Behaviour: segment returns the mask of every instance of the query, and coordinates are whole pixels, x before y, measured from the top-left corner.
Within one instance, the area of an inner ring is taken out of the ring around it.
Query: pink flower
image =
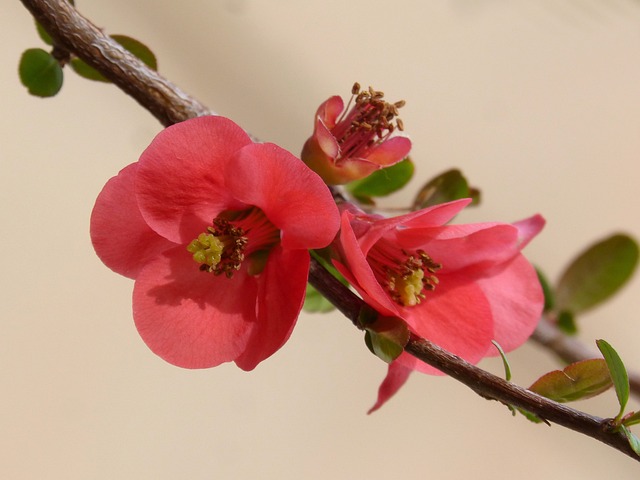
[[[390,104],[383,100],[383,93],[374,90],[360,91],[360,86],[356,83],[352,90],[354,105],[349,111],[349,104],[346,110],[342,99],[338,96],[333,96],[319,106],[317,110],[313,135],[306,141],[301,156],[302,160],[322,177],[328,185],[344,184],[367,176],[376,170],[395,164],[407,156],[411,147],[410,139],[403,137],[390,137],[394,130],[402,130],[402,123],[400,119],[394,120],[398,113],[398,108],[404,105],[403,101]]]
[[[113,270],[135,280],[133,296],[133,316],[140,335],[152,351],[170,363],[187,368],[208,368],[233,360],[242,369],[249,370],[278,350],[290,336],[303,302],[309,266],[308,249],[325,247],[334,237],[339,225],[339,214],[326,185],[297,158],[274,144],[255,144],[239,126],[222,117],[200,117],[169,127],[156,137],[137,162],[126,167],[106,184],[96,202],[91,219],[91,237],[98,256]]]
[[[496,340],[506,352],[518,347],[529,337],[536,325],[543,307],[543,296],[535,270],[519,251],[543,228],[544,220],[538,215],[514,224],[488,223],[457,225],[446,225],[470,200],[461,200],[436,206],[395,218],[384,219],[347,209],[343,212],[338,245],[339,259],[335,265],[369,305],[382,314],[403,318],[413,332],[474,364],[484,357],[498,353],[491,341]],[[388,375],[380,388],[378,401],[371,411],[377,409],[401,387],[414,369],[428,374],[440,374],[438,370],[404,353],[390,365]]]

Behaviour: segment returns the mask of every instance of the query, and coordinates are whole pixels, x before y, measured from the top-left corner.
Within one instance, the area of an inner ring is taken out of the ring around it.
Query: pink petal
[[[224,209],[243,208],[242,204],[234,201],[225,188],[224,175],[232,166],[227,164],[235,152],[251,142],[247,134],[238,126],[227,118],[210,116],[195,118],[169,127],[158,134],[140,158],[135,187],[139,206],[143,216],[151,228],[164,237],[176,243],[187,243],[211,223],[213,218]]]
[[[467,205],[472,201],[469,199],[463,199],[437,205],[400,216],[383,219],[371,218],[371,216],[354,217],[352,223],[362,222],[369,225],[364,234],[358,236],[360,245],[365,255],[379,239],[388,231],[395,228],[401,229],[404,228],[430,227],[439,226],[449,221]],[[354,232],[359,230],[359,225],[353,225]]]
[[[130,278],[135,278],[144,265],[161,252],[175,245],[157,234],[147,225],[139,211],[134,192],[134,180],[138,164],[131,164],[120,171],[118,175],[110,179],[103,188],[97,199],[91,215],[90,232],[93,245],[99,258],[110,268],[120,274]]]
[[[318,118],[314,132],[314,136],[309,139],[310,144],[315,144],[320,151],[313,152],[313,154],[318,156],[318,159],[327,162],[328,166],[333,166],[334,161],[340,155],[340,148],[336,139],[327,126]]]
[[[427,292],[427,298],[417,306],[404,308],[402,316],[416,334],[463,358],[471,363],[476,363],[486,355],[494,335],[493,317],[491,307],[482,289],[476,283],[467,283],[454,277],[446,279],[442,278],[440,283],[434,292]],[[433,374],[441,374],[438,370],[421,362],[407,365],[402,356],[396,360],[409,368],[414,367],[424,373]]]
[[[507,224],[466,224],[464,225],[450,225],[432,228],[415,228],[398,231],[396,236],[398,243],[408,250],[422,249],[435,261],[444,265],[440,273],[450,273],[465,269],[473,268],[479,275],[488,275],[493,267],[510,260],[519,253],[520,247],[518,243],[518,231],[514,226]],[[473,279],[472,272],[465,272]]]
[[[392,362],[389,366],[387,375],[379,387],[377,400],[374,406],[366,413],[370,414],[377,410],[393,396],[407,381],[412,371],[412,369],[404,367],[404,366],[396,362]]]
[[[339,115],[341,114],[344,108],[344,102],[340,96],[332,96],[320,105],[316,113],[316,117],[325,125],[330,129],[334,128]]]
[[[411,149],[411,142],[408,138],[399,136],[397,137],[393,137],[383,142],[368,155],[367,156],[367,160],[383,167],[392,165],[406,158]]]
[[[287,151],[273,144],[251,144],[241,149],[235,157],[233,175],[228,177],[227,186],[234,197],[247,204],[259,207],[273,224],[282,231],[282,246],[286,249],[311,249],[326,247],[334,238],[339,226],[339,214],[331,193],[323,181],[300,160]]]
[[[534,330],[540,317],[544,303],[543,295],[537,275],[532,265],[522,255],[518,255],[508,266],[499,273],[491,277],[477,281],[488,299],[494,320],[494,338],[505,351],[511,351],[525,342]],[[495,349],[489,349],[488,355],[499,355]]]
[[[136,326],[142,338],[152,351],[168,362],[184,368],[208,368],[236,359],[244,350],[256,320],[257,287],[255,279],[242,270],[237,272],[231,279],[201,271],[182,245],[166,252],[147,264],[136,280],[133,295],[133,313]]]
[[[350,221],[352,217],[351,212],[345,211],[342,216],[340,234],[340,246],[342,250],[341,261],[333,261],[334,265],[338,270],[358,292],[367,303],[373,308],[384,315],[395,316],[399,314],[398,307],[388,295],[376,278],[365,256],[351,227]]]
[[[265,268],[258,281],[258,306],[257,321],[246,346],[244,353],[236,359],[236,364],[244,370],[252,370],[259,363],[273,354],[288,340],[292,332],[303,304],[305,293],[309,268],[309,253],[302,250],[286,251],[277,246],[271,251]]]
[[[513,224],[518,230],[519,234],[518,236],[520,244],[520,249],[523,249],[531,240],[534,237],[542,230],[546,222],[544,218],[541,215],[537,214],[529,218],[513,223]]]

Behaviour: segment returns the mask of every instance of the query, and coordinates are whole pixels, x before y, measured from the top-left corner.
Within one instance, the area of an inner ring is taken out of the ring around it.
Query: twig
[[[164,126],[194,117],[213,113],[202,104],[182,91],[138,60],[77,12],[66,0],[20,0],[54,40],[56,47],[74,54],[102,73],[154,115]],[[492,399],[530,411],[540,417],[597,439],[640,461],[640,457],[633,452],[623,434],[612,430],[608,420],[589,415],[539,396],[476,367],[426,340],[412,336],[406,346],[406,351],[463,383],[485,398]],[[325,268],[312,258],[309,278],[309,282],[357,326],[357,315],[365,305],[363,301],[331,275]]]

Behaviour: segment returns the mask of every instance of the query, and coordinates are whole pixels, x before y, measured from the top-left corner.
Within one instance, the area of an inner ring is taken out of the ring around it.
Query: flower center
[[[235,272],[240,269],[245,259],[250,260],[249,273],[254,275],[258,274],[263,270],[269,250],[280,241],[280,231],[271,223],[260,209],[254,207],[246,210],[235,212],[230,211],[224,212],[215,218],[210,226],[187,246],[187,250],[191,253],[194,261],[200,264],[200,270],[210,272],[216,275],[224,274],[227,278],[231,278]]]
[[[435,274],[443,265],[434,262],[428,254],[422,250],[411,252],[401,249],[385,238],[381,238],[368,253],[368,260],[378,281],[386,290],[392,299],[400,305],[410,307],[419,304],[425,297],[425,291],[433,291],[439,282]]]
[[[342,158],[354,157],[359,158],[365,158],[370,152],[387,139],[397,129],[403,132],[403,121],[397,117],[398,109],[405,105],[404,100],[392,104],[383,100],[384,92],[376,91],[371,87],[367,90],[361,91],[360,86],[356,81],[352,88],[352,96],[342,115],[338,120],[335,127],[331,131],[340,146]],[[353,102],[353,108],[349,108]]]

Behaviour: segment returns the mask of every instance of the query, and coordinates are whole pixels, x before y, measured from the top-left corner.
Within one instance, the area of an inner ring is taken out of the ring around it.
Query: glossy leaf
[[[366,327],[365,338],[365,342],[367,346],[374,354],[387,363],[390,363],[398,357],[403,351],[405,346],[409,339],[409,331],[405,322],[399,318],[392,317],[379,316],[374,322],[368,322]]]
[[[640,456],[640,439],[631,432],[626,426],[622,426],[621,429],[627,438],[629,444],[636,454]]]
[[[157,70],[157,59],[151,50],[145,45],[139,41],[128,36],[115,34],[110,37],[121,44],[124,48],[137,57],[144,63],[153,70]],[[75,58],[71,60],[70,65],[76,73],[84,78],[95,81],[111,82],[99,72],[79,58]]]
[[[543,311],[546,312],[552,309],[554,305],[554,294],[549,282],[545,274],[537,267],[535,267],[539,282],[542,288],[543,293],[544,297],[544,307]]]
[[[463,198],[476,197],[476,202],[479,202],[479,192],[474,189],[470,189],[467,180],[458,169],[452,169],[441,174],[432,179],[423,186],[418,193],[413,203],[413,210],[417,210],[431,206]]]
[[[574,260],[560,278],[556,290],[556,309],[560,311],[565,310],[577,313],[592,307],[602,302],[618,291],[630,278],[637,265],[639,253],[638,244],[631,238],[621,233],[610,237],[591,246]]]
[[[63,82],[63,76],[62,69],[56,59],[50,53],[38,48],[25,50],[20,60],[19,67],[19,74],[21,82],[28,90],[30,94],[41,97],[51,97],[58,93],[62,86]]]
[[[381,169],[362,179],[349,183],[346,187],[349,192],[355,197],[370,202],[370,197],[380,197],[388,195],[395,192],[405,186],[413,176],[414,170],[414,165],[408,156],[407,158],[389,167]]]
[[[629,398],[630,388],[627,371],[625,366],[617,352],[609,343],[601,339],[596,341],[597,347],[601,352],[608,367],[611,378],[613,382],[620,407],[620,411],[616,418],[618,421],[622,416]]]
[[[528,389],[534,392],[558,402],[568,402],[593,397],[607,390],[613,385],[606,362],[601,359],[590,359],[568,365],[565,369],[552,371],[544,375],[534,382]]]
[[[326,313],[331,311],[335,309],[335,306],[311,285],[308,283],[306,290],[306,295],[303,307],[306,312],[313,313]]]

